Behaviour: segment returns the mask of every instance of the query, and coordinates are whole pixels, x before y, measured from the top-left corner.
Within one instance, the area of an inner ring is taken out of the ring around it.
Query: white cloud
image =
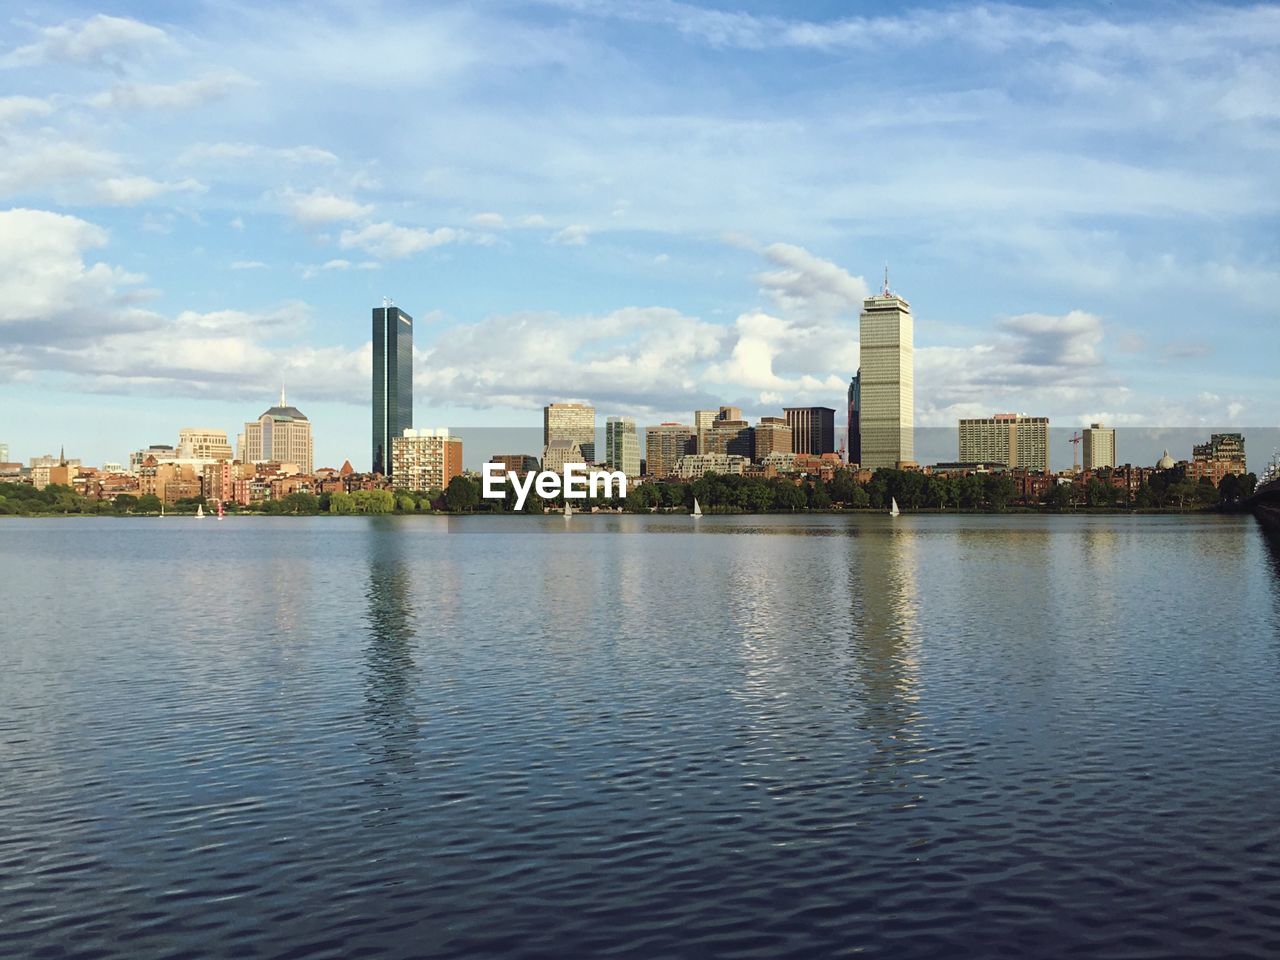
[[[252,270],[266,268],[266,263],[256,260],[238,260],[230,262],[230,269],[235,270]]]
[[[404,227],[391,222],[371,223],[357,230],[347,229],[342,231],[339,242],[343,249],[360,248],[375,256],[391,259],[402,259],[415,253],[460,240],[460,234],[451,228],[443,227],[434,230]]]
[[[0,57],[0,66],[9,67],[32,66],[49,61],[120,68],[150,50],[170,45],[171,41],[163,30],[132,19],[99,14],[84,20],[75,20],[41,30],[39,39]]]
[[[0,126],[10,124],[28,117],[41,116],[46,116],[53,112],[53,104],[47,99],[21,95],[0,97]]]
[[[279,162],[300,165],[311,164],[328,166],[338,163],[338,157],[329,150],[305,144],[288,147],[271,147],[257,144],[237,142],[198,143],[181,153],[180,161],[185,164],[206,163],[240,164],[246,161]]]
[[[225,70],[206,74],[195,79],[169,84],[128,83],[119,85],[91,97],[88,102],[95,107],[106,109],[183,110],[225,96],[230,93],[255,86],[254,81],[235,71]]]
[[[493,212],[477,213],[471,217],[470,222],[475,226],[487,229],[503,229],[506,225],[505,218],[499,213]]]
[[[587,243],[591,230],[588,226],[581,224],[570,224],[559,231],[551,237],[553,243],[564,245],[583,245]]]
[[[321,189],[316,189],[309,193],[286,191],[284,197],[290,213],[301,224],[312,225],[360,219],[369,215],[374,208],[369,205],[361,204],[354,200],[333,194]]]
[[[151,199],[162,194],[177,192],[187,192],[202,193],[208,189],[204,185],[190,178],[174,182],[157,181],[145,176],[109,178],[100,182],[97,188],[97,197],[99,201],[107,204],[129,206]]]

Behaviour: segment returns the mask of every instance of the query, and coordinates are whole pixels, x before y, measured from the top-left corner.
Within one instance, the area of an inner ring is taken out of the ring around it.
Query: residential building
[[[502,464],[503,472],[516,472],[519,476],[539,469],[539,461],[537,457],[524,454],[496,454],[490,457],[490,462]]]
[[[730,454],[708,453],[704,454],[689,454],[682,457],[677,461],[676,474],[680,479],[688,480],[700,478],[707,474],[731,474],[742,475],[751,462],[748,457]]]
[[[798,454],[809,454],[817,456],[835,452],[834,417],[835,409],[825,407],[791,407],[784,409],[785,418],[792,431],[792,450]]]
[[[634,419],[617,416],[609,416],[606,421],[606,460],[612,469],[620,471],[630,479],[640,477],[640,450],[636,424]]]
[[[138,474],[143,463],[149,458],[155,459],[157,463],[172,462],[178,458],[176,448],[167,444],[153,444],[148,447],[130,453],[129,458],[128,471],[133,474]]]
[[[646,427],[646,476],[659,478],[673,476],[676,472],[680,458],[697,452],[697,437],[693,428],[682,424],[671,422],[665,422],[659,425]]]
[[[959,462],[980,462],[1004,464],[1011,469],[1020,468],[1032,471],[1048,472],[1049,466],[1049,420],[1045,417],[1030,417],[1023,414],[1006,413],[987,418],[960,419],[959,424]]]
[[[186,461],[215,462],[222,460],[230,461],[233,457],[233,452],[226,432],[204,428],[184,428],[179,431],[179,439],[175,459]]]
[[[268,409],[256,421],[246,422],[243,433],[238,437],[238,459],[245,463],[287,463],[296,465],[301,472],[309,474],[313,471],[313,440],[310,421],[298,408],[288,405],[282,389],[279,404]]]
[[[847,396],[847,445],[846,462],[852,465],[860,465],[862,457],[861,447],[860,413],[861,401],[860,390],[861,370],[851,378]]]
[[[711,426],[718,416],[718,411],[712,410],[694,410],[694,428],[696,435],[697,448],[695,452],[700,453],[707,452],[707,441]]]
[[[543,470],[561,473],[566,463],[581,464],[586,462],[580,444],[565,438],[557,438],[552,440],[544,447],[541,465]]]
[[[1215,486],[1220,484],[1224,477],[1231,474],[1244,475],[1247,469],[1243,434],[1236,433],[1228,434],[1212,434],[1209,442],[1193,445],[1193,458],[1186,466],[1187,479],[1198,480],[1203,477],[1208,477]]]
[[[761,417],[754,429],[753,459],[759,461],[763,460],[773,453],[794,453],[792,430],[786,419],[778,417]]]
[[[753,456],[753,431],[747,421],[742,419],[717,419],[712,425],[707,437],[704,452],[708,454],[721,454],[742,456],[750,460]]]
[[[372,372],[372,473],[392,476],[391,447],[393,440],[403,436],[405,430],[413,428],[413,318],[396,306],[388,299],[384,299],[383,306],[372,308],[373,367]]]
[[[860,444],[859,463],[864,469],[892,468],[914,462],[914,400],[913,377],[914,366],[913,323],[908,302],[890,291],[887,268],[882,292],[865,300],[860,318],[859,421]]]
[[[1115,468],[1116,464],[1115,428],[1105,428],[1101,423],[1095,423],[1083,431],[1083,470],[1092,471],[1105,467]]]
[[[595,408],[587,404],[575,402],[551,403],[544,407],[544,447],[550,446],[553,440],[566,440],[579,446],[583,462],[595,462]]]
[[[447,428],[417,430],[407,427],[400,437],[393,438],[391,448],[391,469],[389,475],[395,488],[420,492],[446,489],[452,479],[462,473],[463,444],[460,437],[450,436]]]

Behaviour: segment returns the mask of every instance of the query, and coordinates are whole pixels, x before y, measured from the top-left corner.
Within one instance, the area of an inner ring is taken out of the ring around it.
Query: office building
[[[914,461],[913,321],[907,301],[890,291],[886,269],[885,284],[880,293],[865,300],[860,318],[859,421],[860,442],[859,463],[865,469],[891,468]]]
[[[719,409],[717,413],[716,419],[723,421],[739,421],[744,419],[742,409],[734,406],[728,406],[722,405]]]
[[[269,408],[256,420],[245,424],[244,431],[238,438],[238,459],[245,463],[287,463],[296,465],[302,473],[310,474],[313,470],[313,441],[310,422],[305,415],[294,406],[287,405],[284,391],[282,389],[279,405]]]
[[[667,422],[646,428],[645,470],[647,476],[659,478],[675,475],[680,458],[697,452],[697,438],[693,428],[679,423]]]
[[[1095,423],[1083,431],[1083,468],[1087,471],[1095,471],[1102,468],[1114,468],[1116,464],[1115,428],[1105,428],[1101,423]]]
[[[959,424],[959,461],[1003,464],[1011,469],[1019,468],[1031,471],[1047,472],[1049,468],[1048,418],[1008,413],[986,418],[960,419]]]
[[[835,409],[826,407],[797,407],[784,409],[785,420],[791,428],[792,438],[792,451],[798,454],[809,454],[817,456],[835,452],[834,419]]]
[[[861,465],[860,398],[860,370],[851,380],[847,395],[847,444],[846,463]]]
[[[556,440],[566,440],[579,446],[583,462],[595,462],[595,408],[587,404],[573,402],[571,403],[553,403],[544,407],[544,449]]]
[[[393,470],[390,453],[393,439],[404,436],[404,430],[413,428],[413,318],[384,298],[383,306],[372,310],[373,367],[372,374],[372,472],[390,476]]]
[[[501,464],[504,472],[514,472],[522,476],[529,472],[539,470],[540,466],[538,458],[530,455],[522,454],[496,454],[490,457],[490,462]]]
[[[415,492],[442,491],[448,487],[450,480],[462,473],[463,444],[460,437],[450,436],[447,428],[416,430],[408,427],[399,437],[391,438],[391,480],[396,488]]]
[[[230,461],[234,456],[226,432],[204,428],[184,428],[179,431],[179,442],[175,452],[175,459],[183,461],[214,462],[222,460]]]
[[[633,419],[617,416],[609,416],[606,422],[606,461],[612,469],[620,471],[629,478],[640,477],[640,450],[636,424]]]
[[[794,453],[792,444],[793,440],[791,427],[784,418],[774,417],[761,417],[754,431],[754,439],[752,456],[753,460],[762,461],[774,453]]]

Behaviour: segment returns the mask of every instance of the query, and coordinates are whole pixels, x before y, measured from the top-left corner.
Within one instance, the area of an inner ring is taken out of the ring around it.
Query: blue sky
[[[204,4],[22,4],[0,21],[0,435],[21,459],[58,448],[97,463],[153,442],[175,442],[180,426],[238,429],[285,388],[316,425],[317,464],[368,463],[369,311],[387,294],[417,318],[416,423],[420,425],[535,427],[548,400],[587,399],[604,415],[690,420],[692,408],[735,402],[755,416],[805,402],[839,407],[857,360],[857,311],[887,262],[916,319],[916,423],[951,428],[957,418],[1016,409],[1071,427],[1099,419],[1123,426],[1274,426],[1280,423],[1280,271],[1280,7],[1208,4],[924,5],[614,2]]]

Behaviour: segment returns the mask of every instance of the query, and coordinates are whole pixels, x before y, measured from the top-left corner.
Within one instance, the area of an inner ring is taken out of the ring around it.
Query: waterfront
[[[1280,943],[1280,560],[1250,517],[872,516],[803,517],[302,518],[7,520],[0,529],[0,956],[619,956],[650,957],[1277,956]]]

